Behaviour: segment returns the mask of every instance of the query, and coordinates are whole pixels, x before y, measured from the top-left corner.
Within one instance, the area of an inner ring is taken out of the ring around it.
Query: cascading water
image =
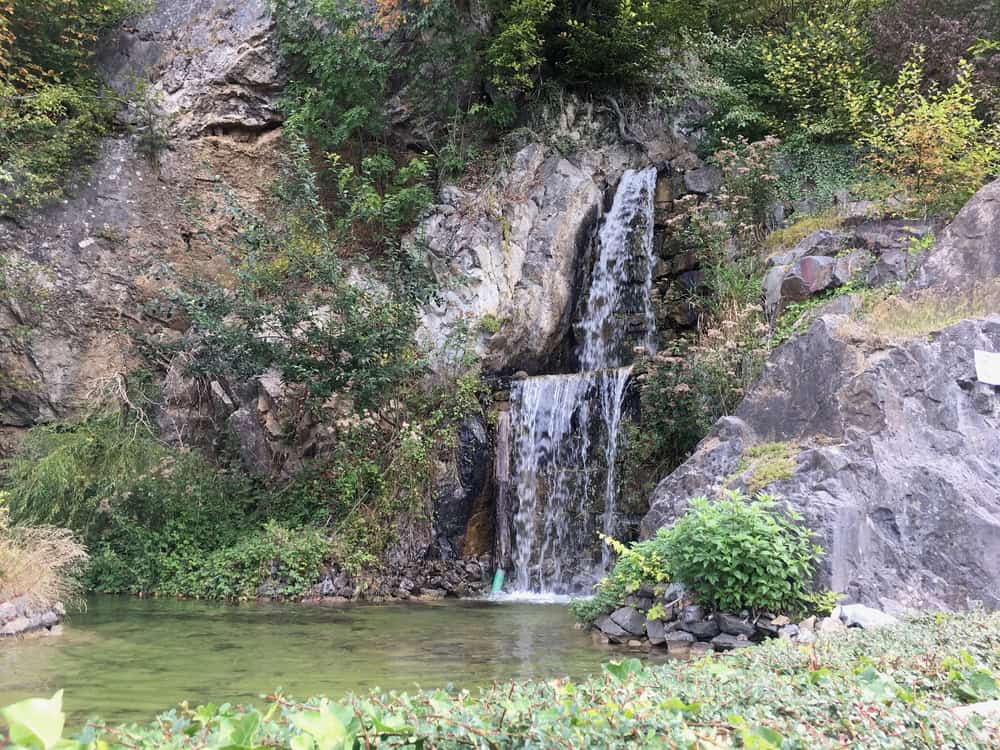
[[[512,389],[510,421],[513,459],[511,486],[517,500],[513,556],[514,588],[518,591],[565,593],[585,590],[607,569],[611,557],[606,545],[595,551],[596,531],[614,536],[616,528],[616,488],[615,465],[621,440],[620,427],[624,398],[635,347],[655,350],[655,321],[650,297],[653,264],[653,201],[657,171],[652,167],[639,171],[629,170],[624,174],[597,238],[597,254],[584,315],[579,327],[579,373],[542,376],[517,380]]]

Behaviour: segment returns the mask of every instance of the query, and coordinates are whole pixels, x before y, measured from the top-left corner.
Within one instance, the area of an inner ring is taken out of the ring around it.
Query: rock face
[[[734,414],[719,421],[691,458],[657,486],[641,529],[647,537],[682,513],[690,497],[715,492],[724,478],[732,476],[745,449],[763,442],[787,442],[797,449],[796,467],[790,478],[768,487],[800,512],[825,549],[821,582],[853,599],[891,612],[909,608],[1000,607],[1000,389],[977,381],[973,351],[1000,352],[1000,313],[982,319],[962,321],[928,337],[885,343],[842,315],[823,315],[805,332],[773,353],[762,377]],[[943,296],[1000,276],[1000,181],[982,189],[944,232],[909,287],[936,289]],[[884,232],[871,232],[871,247],[888,241]]]
[[[641,129],[645,152],[609,137],[609,122],[591,110],[581,111],[572,103],[561,113],[562,136],[580,143],[579,149],[568,155],[536,142],[526,145],[490,181],[474,190],[448,186],[408,242],[429,258],[440,288],[437,301],[424,309],[417,339],[432,351],[431,367],[445,371],[462,352],[463,342],[481,357],[486,370],[539,372],[552,364],[570,333],[577,293],[584,287],[590,237],[606,199],[626,169],[658,164],[668,171],[670,160],[683,153],[695,160],[691,167],[700,167],[684,136],[664,127],[661,119],[651,117],[634,127]],[[683,183],[683,172],[677,171],[677,178]]]
[[[733,417],[722,419],[690,459],[656,488],[642,530],[647,536],[682,513],[689,497],[712,492],[721,478],[734,473],[744,450],[758,443],[787,441],[800,447],[793,476],[768,488],[801,512],[827,552],[823,564],[823,583],[858,600],[890,610],[908,607],[964,608],[979,601],[990,607],[1000,607],[1000,399],[995,388],[976,382],[972,350],[1000,351],[1000,316],[952,325],[933,340],[907,341],[884,350],[869,351],[840,331],[848,321],[844,316],[823,316],[803,335],[783,346],[769,362],[765,374]]]
[[[281,118],[275,105],[285,83],[284,64],[279,52],[274,26],[266,0],[160,0],[149,13],[116,30],[115,36],[105,41],[98,63],[109,83],[124,94],[132,90],[136,80],[151,80],[148,100],[174,136],[190,136],[235,134],[248,135],[280,126]]]
[[[234,4],[220,0],[162,0],[150,14],[121,29],[104,44],[100,65],[106,78],[121,90],[131,89],[137,80],[149,80],[152,121],[167,139],[167,146],[152,156],[143,153],[150,122],[143,123],[137,110],[123,113],[137,128],[137,134],[107,139],[89,174],[67,189],[67,198],[15,222],[0,220],[0,250],[20,279],[16,291],[0,304],[0,432],[67,415],[142,361],[135,353],[134,339],[155,345],[174,341],[186,325],[163,294],[179,275],[215,279],[226,271],[217,244],[233,231],[220,187],[225,186],[246,206],[260,205],[278,164],[279,118],[274,104],[284,80],[266,2],[258,0]]]
[[[1000,179],[981,189],[966,205],[944,231],[936,244],[934,252],[918,270],[910,286],[914,288],[941,287],[968,287],[982,281],[1000,278]]]
[[[689,460],[657,486],[642,527],[644,537],[678,517],[691,496],[710,494],[735,470],[745,449],[764,442],[787,442],[797,447],[796,467],[791,477],[768,487],[802,514],[825,549],[821,582],[853,599],[890,611],[912,608],[963,608],[980,603],[994,609],[1000,602],[1000,391],[976,380],[973,350],[1000,352],[1000,314],[961,322],[933,335],[889,344],[867,335],[843,315],[827,315],[772,354],[762,377],[733,416],[721,419]],[[999,182],[985,188],[948,228],[918,277],[926,284],[947,283],[949,288],[1000,271],[996,263],[1000,219]]]
[[[847,219],[841,229],[817,229],[787,250],[768,258],[769,270],[764,280],[765,306],[769,314],[780,313],[789,302],[804,300],[815,294],[846,285],[853,280],[863,278],[869,286],[905,281],[921,260],[921,253],[913,251],[914,243],[930,236],[934,228],[930,222],[898,220],[864,220],[854,225],[850,224],[856,219]]]

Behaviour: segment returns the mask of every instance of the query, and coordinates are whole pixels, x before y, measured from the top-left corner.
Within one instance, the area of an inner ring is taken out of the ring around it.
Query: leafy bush
[[[819,143],[798,135],[783,142],[778,150],[777,161],[784,166],[778,173],[777,193],[781,201],[787,204],[797,200],[808,199],[821,211],[833,205],[836,193],[842,190],[850,191],[865,178],[862,153],[850,143]],[[835,214],[826,218],[835,222]]]
[[[806,10],[792,22],[786,31],[771,34],[764,56],[767,79],[786,107],[792,121],[813,136],[826,137],[849,133],[851,123],[845,100],[845,94],[867,78],[864,66],[869,39],[857,19],[841,11],[833,12],[830,6],[817,10]]]
[[[728,494],[715,502],[703,497],[692,499],[688,509],[673,525],[657,531],[671,578],[681,583],[704,605],[723,611],[737,612],[743,609],[776,612],[801,612],[808,609],[814,600],[811,585],[816,563],[823,550],[811,541],[811,532],[799,524],[802,518],[790,510],[778,511],[774,497],[762,495],[752,502],[737,493]]]
[[[966,718],[953,708],[995,695],[1000,667],[1000,616],[993,614],[929,616],[879,631],[849,630],[826,636],[808,648],[777,640],[753,649],[744,649],[725,658],[643,665],[636,658],[606,665],[604,673],[582,681],[556,679],[498,684],[476,691],[442,689],[405,694],[374,692],[333,702],[320,696],[301,703],[280,695],[271,696],[266,708],[184,704],[146,725],[112,726],[92,721],[78,738],[58,745],[69,750],[150,750],[165,747],[193,750],[222,747],[327,748],[377,747],[492,748],[563,747],[615,750],[647,746],[710,747],[843,749],[845,741],[856,747],[985,750],[996,747],[997,722],[992,717]],[[1,709],[8,735],[0,742],[43,750],[55,749],[66,724],[59,692],[51,699],[32,699]]]
[[[737,36],[712,32],[688,35],[683,44],[692,53],[673,68],[677,92],[669,99],[679,104],[688,96],[708,103],[710,111],[705,121],[709,131],[708,146],[717,147],[722,139],[746,138],[757,141],[781,129],[777,95],[768,79],[764,55],[766,40],[759,34],[744,33]]]
[[[581,622],[588,623],[619,606],[627,595],[636,591],[643,585],[657,587],[669,582],[667,551],[660,536],[637,542],[627,546],[611,538],[602,535],[603,540],[612,547],[619,557],[611,571],[596,586],[594,596],[588,599],[576,599],[570,602],[571,613]]]
[[[849,96],[849,105],[863,145],[870,149],[874,169],[886,176],[926,213],[930,211],[956,212],[1000,165],[1000,125],[986,123],[977,116],[977,99],[973,91],[971,66],[965,62],[960,63],[955,83],[945,90],[925,82],[923,55],[919,51],[902,69],[896,82],[890,85],[874,85],[866,91]]]
[[[555,6],[554,0],[516,0],[509,4],[500,19],[499,30],[488,48],[488,59],[491,69],[491,81],[509,96],[527,91],[534,87],[539,77],[544,58],[544,47],[545,41],[540,28],[547,20]]]
[[[290,81],[285,93],[286,130],[306,139],[321,158],[334,151],[362,171],[361,158],[397,152],[393,127],[400,126],[406,134],[404,146],[418,146],[435,154],[443,171],[455,171],[495,130],[496,124],[511,120],[504,106],[486,101],[478,84],[483,78],[482,54],[483,34],[458,4],[445,0],[406,4],[394,2],[367,3],[356,0],[309,0],[302,2],[275,0],[273,4],[280,44],[290,67]],[[390,107],[405,116],[395,119],[387,117]]]
[[[393,265],[387,287],[354,285],[343,270],[319,200],[319,191],[302,149],[290,156],[282,186],[282,215],[269,217],[252,214],[236,204],[231,207],[240,231],[232,253],[237,281],[233,289],[202,282],[193,284],[177,297],[190,317],[194,371],[239,381],[254,377],[275,365],[285,382],[305,389],[310,406],[320,405],[334,394],[350,397],[356,410],[375,409],[390,399],[396,389],[420,371],[423,364],[413,344],[417,304],[427,296],[425,278],[415,260],[398,248],[384,260]],[[396,232],[426,196],[424,187],[414,196],[406,186],[397,185],[380,195],[373,183],[381,169],[373,165],[367,175],[356,175],[347,167],[340,176],[350,212],[341,216],[341,230],[350,232],[355,221]]]
[[[700,604],[720,611],[738,612],[744,609],[797,614],[812,610],[825,604],[827,598],[812,591],[811,586],[816,563],[823,550],[811,542],[811,532],[800,525],[801,517],[789,509],[778,510],[775,498],[762,494],[752,502],[738,492],[729,491],[720,499],[712,501],[702,497],[692,499],[687,510],[671,526],[659,529],[652,538],[626,546],[611,540],[619,558],[611,572],[598,583],[593,599],[576,601],[570,609],[579,620],[589,622],[621,605],[626,595],[644,585],[656,587],[668,582],[679,582]],[[778,464],[787,452],[785,447],[769,447],[753,460],[779,453]]]
[[[15,523],[52,524],[77,530],[89,539],[102,522],[102,515],[134,482],[165,456],[165,450],[150,434],[147,429],[120,410],[107,410],[90,415],[75,423],[60,423],[38,426],[29,431],[17,454],[8,464],[6,482],[10,514]]]
[[[565,85],[616,92],[622,88],[649,86],[662,63],[661,48],[677,38],[682,29],[704,28],[710,10],[703,4],[665,0],[601,0],[581,4],[565,0],[520,0],[509,5],[500,16],[496,32],[490,41],[487,56],[491,66],[493,83],[511,95],[534,89],[546,73],[554,74]]]

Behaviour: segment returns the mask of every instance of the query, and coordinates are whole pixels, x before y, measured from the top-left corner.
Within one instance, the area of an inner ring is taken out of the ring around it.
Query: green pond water
[[[513,678],[582,677],[600,670],[600,664],[620,655],[596,643],[590,634],[575,629],[564,605],[481,601],[329,607],[304,605],[251,603],[238,605],[121,597],[91,598],[85,612],[71,615],[60,636],[0,642],[0,706],[30,696],[46,696],[65,688],[65,706],[75,726],[93,714],[114,722],[144,721],[179,702],[252,702],[278,688],[295,697],[323,694],[334,697],[375,687],[390,689],[432,688],[446,686],[473,687]]]

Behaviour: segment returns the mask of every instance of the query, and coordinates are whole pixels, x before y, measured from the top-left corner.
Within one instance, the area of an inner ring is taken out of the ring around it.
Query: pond
[[[86,611],[70,616],[60,636],[0,642],[0,706],[30,696],[47,696],[63,687],[71,724],[77,726],[91,714],[113,722],[145,721],[179,702],[250,702],[281,687],[287,695],[298,697],[320,694],[336,697],[373,688],[402,689],[441,687],[451,683],[459,687],[472,687],[515,678],[582,677],[600,670],[600,665],[620,654],[597,644],[590,634],[576,629],[565,605],[494,601],[447,601],[438,603],[325,606],[259,603],[229,604],[122,597],[99,597],[90,599]]]

